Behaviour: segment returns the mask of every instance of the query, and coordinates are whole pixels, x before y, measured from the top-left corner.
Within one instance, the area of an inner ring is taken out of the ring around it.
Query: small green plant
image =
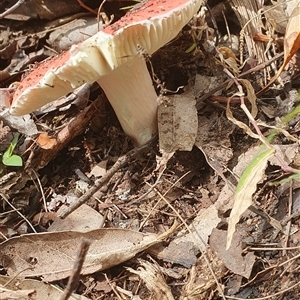
[[[0,174],[3,172],[4,168],[4,166],[12,166],[19,167],[23,165],[23,163],[22,159],[19,155],[13,154],[13,152],[16,146],[18,141],[19,135],[17,132],[15,135],[14,133],[14,137],[8,148],[6,150],[0,157]]]

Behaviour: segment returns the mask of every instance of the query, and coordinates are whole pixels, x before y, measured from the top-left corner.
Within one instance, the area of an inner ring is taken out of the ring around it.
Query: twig
[[[265,138],[260,129],[257,122],[254,117],[250,112],[245,104],[245,96],[242,85],[239,82],[239,78],[234,75],[228,70],[225,62],[221,60],[221,64],[223,65],[223,70],[228,76],[234,82],[237,87],[239,93],[235,93],[240,97],[240,106],[248,118],[250,122],[256,131],[256,135],[247,125],[244,124],[245,127],[241,127],[240,125],[233,121],[234,119],[230,109],[230,102],[228,102],[226,112],[226,117],[232,121],[244,130],[247,134],[253,138],[257,138],[269,149],[275,149],[270,143],[267,138]],[[274,155],[280,164],[281,167],[284,172],[294,173],[295,174],[299,174],[300,170],[290,167],[279,154],[275,150]]]
[[[77,0],[78,4],[85,9],[90,12],[97,15],[97,11],[96,11],[92,9],[86,5],[80,0]]]
[[[67,300],[71,295],[74,290],[75,290],[79,280],[80,274],[86,255],[90,245],[90,242],[86,240],[83,240],[80,246],[80,249],[77,255],[74,266],[72,272],[72,273],[69,278],[67,286],[60,300]]]
[[[214,94],[220,90],[225,88],[232,80],[233,79],[228,79],[217,87],[201,96],[200,95],[196,95],[197,103],[196,102],[196,107],[198,110],[200,106],[203,101],[207,99]],[[265,68],[265,67],[269,65],[274,61],[278,59],[283,56],[283,51],[282,53],[275,55],[273,58],[266,62],[260,64],[253,68],[242,73],[238,75],[238,79],[241,78],[245,77],[247,75]]]
[[[1,284],[1,288],[5,288],[5,287],[10,285],[14,280],[18,280],[19,275],[28,270],[34,270],[34,267],[30,267],[23,269],[18,272],[12,277],[8,277],[7,279],[10,279],[4,284],[5,285]]]
[[[16,213],[20,215],[21,218],[24,219],[27,224],[28,222],[28,224],[34,233],[37,233],[35,229],[28,219],[21,213],[18,210],[14,205],[10,203],[8,199],[4,194],[0,192],[0,195],[6,202]]]
[[[166,169],[166,164],[165,164],[162,169],[160,167],[159,169],[161,169],[159,173],[155,182],[153,185],[150,185],[150,188],[143,194],[136,199],[134,199],[127,204],[129,206],[130,206],[136,203],[141,201],[143,199],[154,190],[154,189],[159,183],[163,174]],[[181,176],[180,180],[182,178]]]
[[[118,300],[122,300],[123,299],[119,294],[115,288],[114,284],[112,283],[111,282],[108,278],[106,273],[104,273],[104,278],[105,276],[106,281],[111,288],[112,290],[115,294],[117,296]]]
[[[36,185],[35,181],[34,181],[32,177],[32,179],[38,191],[39,189],[42,196],[44,207],[45,212],[48,212],[47,203],[46,204],[46,199],[42,185],[42,184],[37,173],[34,169],[31,169],[31,171],[35,176],[38,183],[38,185]]]
[[[20,0],[4,12],[1,14],[0,15],[0,19],[4,19],[3,18],[11,13],[27,1],[28,0]]]
[[[118,158],[118,159],[112,167],[107,171],[105,175],[95,182],[94,186],[89,189],[84,195],[79,198],[77,202],[75,202],[70,206],[66,209],[61,212],[58,216],[59,217],[63,219],[83,204],[89,199],[105,184],[109,181],[116,172],[130,162],[130,160],[138,155],[142,154],[144,152],[149,149],[149,147],[156,138],[155,136],[150,142],[144,145],[139,148],[135,148],[124,155]]]
[[[288,212],[288,216],[291,216],[292,212],[293,198],[293,187],[291,183],[290,184],[289,191],[289,195]],[[286,247],[288,246],[289,236],[290,238],[291,225],[291,221],[292,220],[288,221],[286,228],[286,233],[285,231],[286,236],[284,244],[285,248]],[[283,255],[287,255],[286,250],[284,250]]]

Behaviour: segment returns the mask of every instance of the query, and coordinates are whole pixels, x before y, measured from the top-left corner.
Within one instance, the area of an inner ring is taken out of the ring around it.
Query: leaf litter
[[[199,45],[208,43],[212,45],[214,35],[210,18],[203,27],[203,19],[192,20],[193,35],[186,28],[180,38],[154,55],[151,60],[154,81],[162,91],[170,109],[160,112],[159,123],[159,146],[150,145],[147,151],[124,161],[106,181],[107,174],[117,161],[132,149],[131,141],[123,134],[104,98],[98,98],[99,89],[91,84],[84,90],[52,104],[35,115],[14,119],[5,112],[1,112],[1,155],[7,150],[12,140],[8,130],[22,134],[17,144],[9,154],[23,157],[25,168],[7,167],[0,179],[1,198],[5,199],[1,213],[1,264],[6,275],[3,285],[12,298],[15,287],[5,283],[20,281],[19,291],[25,299],[41,291],[50,284],[25,285],[24,277],[38,277],[45,281],[60,280],[69,276],[82,238],[87,236],[92,244],[84,262],[79,290],[86,290],[87,299],[93,299],[104,293],[111,299],[125,297],[180,299],[217,299],[231,296],[243,298],[290,293],[290,299],[298,295],[299,287],[292,283],[298,280],[293,264],[283,275],[289,291],[280,290],[282,266],[278,264],[279,259],[288,261],[298,246],[298,228],[297,191],[299,187],[299,114],[297,107],[299,100],[299,88],[294,80],[299,71],[296,53],[299,48],[299,4],[293,0],[287,3],[289,14],[283,5],[265,5],[249,0],[249,5],[236,1],[235,9],[225,8],[226,25],[232,31],[230,40],[238,40],[236,28],[242,29],[241,36],[247,46],[243,51],[253,56],[242,65],[245,57],[240,57],[236,46],[230,43],[203,49]],[[59,13],[46,1],[47,11],[22,5],[1,21],[0,62],[5,67],[5,73],[0,73],[2,87],[7,87],[15,81],[16,72],[24,72],[33,61],[40,61],[54,53],[46,47],[65,48],[67,44],[57,43],[59,35],[65,35],[68,43],[74,40],[69,27],[57,26],[56,18],[65,12],[62,8]],[[94,186],[92,181],[104,178],[105,183],[85,199],[85,203],[63,220],[57,218],[67,199],[75,202]],[[208,2],[213,5],[213,15],[219,26],[224,26],[224,16],[219,8],[222,4]],[[34,31],[26,28],[27,20],[38,16],[55,21],[41,21]],[[285,86],[287,90],[270,88],[281,75],[280,84],[293,80],[293,88]],[[261,272],[269,273],[264,260],[275,273],[269,275],[272,280],[262,280],[257,287],[257,278]],[[67,24],[78,18],[74,13],[80,10],[80,1],[72,1],[73,17],[62,20]],[[105,12],[120,15],[115,1],[108,1]],[[14,42],[7,22],[11,18],[21,20],[16,23]],[[176,219],[181,221],[183,227],[169,235],[163,233],[169,231]],[[83,38],[85,28],[74,33],[75,40]],[[267,146],[259,156],[258,140]],[[272,57],[280,57],[280,51],[284,51],[283,61],[272,61]],[[46,233],[31,233],[30,221],[34,224],[34,229]],[[9,101],[9,91],[2,94],[5,102]],[[263,91],[268,93],[272,101],[261,96]],[[58,293],[48,290],[54,299]],[[246,6],[252,8],[244,15]],[[248,67],[252,73],[243,72]],[[181,91],[174,96],[171,91]],[[242,103],[240,110],[235,103]],[[293,101],[290,92],[296,94]],[[294,114],[289,112],[296,106]],[[204,27],[209,30],[203,35]]]
[[[7,271],[9,276],[15,276],[21,271],[23,277],[34,277],[41,276],[45,282],[60,280],[69,276],[74,262],[74,254],[78,249],[78,245],[82,239],[89,240],[91,244],[82,270],[82,274],[89,274],[103,270],[125,261],[133,257],[138,253],[161,241],[173,232],[171,230],[159,236],[152,234],[145,234],[124,229],[103,228],[97,230],[89,231],[85,233],[72,231],[33,234],[29,234],[18,237],[12,238],[1,244],[1,255],[4,260],[3,264]]]

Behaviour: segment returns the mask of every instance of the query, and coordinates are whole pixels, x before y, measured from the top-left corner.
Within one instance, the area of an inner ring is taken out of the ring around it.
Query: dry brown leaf
[[[37,224],[38,224],[45,227],[51,222],[55,219],[56,215],[56,213],[54,212],[39,212],[33,217],[32,224],[36,225]]]
[[[84,18],[76,19],[68,23],[58,26],[54,31],[50,33],[49,39],[47,41],[53,48],[59,52],[68,50],[71,46],[80,42],[97,33],[100,25],[100,31],[102,25],[98,23],[96,18],[92,17],[88,17]]]
[[[10,73],[6,70],[0,70],[0,82],[4,81],[10,77],[11,76]],[[8,106],[6,107],[9,107],[9,103],[8,101]]]
[[[296,5],[289,19],[286,29],[285,37],[284,42],[284,61],[282,66],[280,69],[279,73],[283,72],[282,71],[295,53],[300,49],[300,2],[298,2],[298,5]]]
[[[100,228],[102,228],[104,223],[104,217],[98,212],[91,207],[86,204],[83,204],[65,218],[63,219],[56,217],[53,223],[48,227],[48,232],[69,231],[75,231],[86,232]],[[62,205],[59,209],[57,213],[58,214],[65,209],[66,205]],[[83,218],[83,216],[88,216],[88,218]]]
[[[284,61],[277,73],[271,80],[259,93],[259,94],[266,90],[267,88],[275,82],[287,65],[296,52],[300,49],[300,2],[298,2],[298,3],[293,10],[288,22],[286,29],[284,41]]]
[[[15,299],[18,300],[22,299],[26,299],[30,300],[33,293],[34,295],[35,291],[33,290],[20,290],[14,291],[5,289],[1,289],[0,292],[0,299],[3,300],[11,300]]]
[[[207,162],[224,180],[226,183],[226,178],[224,177],[223,172],[226,169],[228,161],[232,160],[233,153],[230,138],[230,136],[234,129],[235,128],[233,124],[227,120],[225,116],[221,115],[215,110],[213,112],[209,111],[209,114],[204,113],[198,115],[198,131],[196,140],[195,144],[203,153]]]
[[[22,297],[15,298],[15,299],[22,300],[24,299],[37,300],[45,299],[50,300],[56,300],[60,298],[64,292],[54,285],[44,283],[40,281],[29,279],[12,278],[7,276],[0,275],[0,285],[4,286],[8,289],[23,292],[26,290],[34,290],[34,293],[29,296],[28,298]],[[85,296],[74,294],[72,294],[69,299],[72,300],[89,300]],[[3,300],[3,295],[0,294],[0,299]]]
[[[48,0],[36,0],[32,1],[27,1],[21,5],[11,13],[4,18],[9,19],[15,20],[24,21],[35,18],[40,19],[45,19],[50,20],[57,19],[65,15],[70,15],[76,13],[80,11],[80,6],[77,1],[72,1]],[[8,6],[5,8],[9,8]]]
[[[104,161],[100,161],[98,164],[94,166],[88,176],[90,177],[93,176],[97,178],[99,178],[105,175],[107,171],[107,164],[108,160],[102,160]]]
[[[187,268],[189,268],[196,263],[199,250],[206,251],[208,239],[213,229],[217,227],[217,226],[221,220],[218,216],[218,211],[214,205],[211,205],[207,208],[201,210],[193,221],[190,226],[190,233],[185,228],[178,232],[177,237],[173,239],[167,247],[159,245],[152,247],[150,250],[151,253],[160,259],[170,262],[183,265]]]
[[[40,133],[36,140],[36,142],[41,148],[46,149],[48,150],[53,148],[53,147],[57,145],[57,140],[54,138],[49,136],[47,132],[44,132]]]
[[[1,119],[3,119],[8,126],[15,129],[15,130],[21,134],[23,134],[26,136],[31,136],[35,135],[39,133],[37,129],[36,125],[30,115],[25,115],[21,117],[19,116],[12,116],[7,109],[1,113]],[[1,93],[0,96],[1,98]]]
[[[242,83],[242,85],[246,88],[247,92],[247,98],[251,104],[251,114],[253,117],[254,119],[257,115],[258,111],[256,100],[257,99],[255,93],[254,89],[249,80],[243,79],[238,79],[238,81]]]
[[[255,92],[251,84],[248,80],[243,79],[239,79],[239,80],[246,89],[247,91],[247,97],[251,105],[251,116],[249,116],[250,112],[247,114],[248,110],[244,105],[241,105],[241,107],[244,111],[248,116],[249,118],[252,116],[253,120],[256,116],[258,111],[256,101],[256,97]],[[254,133],[250,128],[249,126],[242,122],[238,120],[233,116],[230,106],[230,101],[228,101],[226,109],[226,115],[229,120],[234,124],[238,126],[246,132],[247,134],[253,138],[259,139],[259,135]],[[240,97],[243,96],[238,92],[236,95]]]
[[[134,257],[138,253],[159,242],[171,234],[174,228],[162,235],[148,234],[122,229],[114,229],[111,228],[95,230],[85,233],[71,231],[65,232],[42,233],[36,234],[29,234],[18,237],[12,238],[0,244],[0,259],[9,276],[14,276],[19,273],[25,277],[37,277],[42,276],[44,281],[50,281],[59,280],[68,277],[71,273],[76,255],[81,243],[82,239],[88,240],[91,244],[82,269],[82,274],[89,274],[112,267]]]
[[[236,75],[240,74],[239,73],[239,70],[238,61],[233,51],[227,47],[219,47],[219,57],[222,63],[229,67],[230,71],[231,71]]]
[[[222,261],[215,254],[209,246],[205,253],[206,259],[203,255],[199,257],[195,265],[190,268],[189,273],[185,281],[183,288],[183,293],[179,299],[184,300],[204,300],[211,299],[211,291],[216,289],[216,280],[221,281],[227,273],[227,270]],[[211,269],[215,270],[213,275]],[[222,299],[219,296],[218,299]],[[209,265],[207,262],[208,259]]]
[[[233,238],[231,246],[227,251],[226,248],[226,238],[227,234],[226,231],[220,230],[215,228],[211,234],[209,242],[212,249],[216,254],[223,262],[225,266],[235,274],[240,275],[249,279],[254,264],[256,260],[256,258],[253,252],[249,252],[245,254],[243,253],[242,240],[242,236],[237,232],[235,232]]]

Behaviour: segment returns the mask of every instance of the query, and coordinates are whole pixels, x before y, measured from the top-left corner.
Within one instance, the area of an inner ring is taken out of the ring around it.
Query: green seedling
[[[3,166],[10,166],[19,167],[23,165],[23,162],[21,157],[15,154],[13,154],[13,152],[16,146],[18,141],[19,135],[20,134],[16,133],[12,141],[9,146],[4,153],[0,158],[2,163],[0,165],[0,175],[3,171]]]
[[[193,43],[189,48],[185,50],[185,53],[191,53],[192,51],[196,49],[197,45],[196,43]]]

